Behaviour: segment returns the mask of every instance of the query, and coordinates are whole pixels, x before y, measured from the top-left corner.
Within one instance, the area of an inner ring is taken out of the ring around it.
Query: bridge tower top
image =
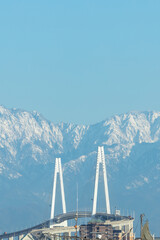
[[[96,214],[97,200],[98,187],[99,173],[100,164],[102,164],[103,173],[104,185],[105,196],[106,206],[106,211],[109,215],[111,213],[110,208],[109,194],[108,189],[107,175],[105,161],[104,149],[103,145],[101,148],[99,145],[98,149],[97,160],[96,173],[95,184],[94,193],[93,206],[92,215],[95,215]]]
[[[51,210],[51,214],[50,219],[53,219],[54,218],[55,204],[56,191],[57,175],[59,172],[60,181],[61,193],[62,201],[62,205],[63,213],[66,213],[66,207],[65,196],[64,192],[63,175],[61,163],[61,158],[56,158],[55,163],[55,170],[53,182],[53,190],[52,197]],[[67,221],[65,221],[65,226],[67,226]]]

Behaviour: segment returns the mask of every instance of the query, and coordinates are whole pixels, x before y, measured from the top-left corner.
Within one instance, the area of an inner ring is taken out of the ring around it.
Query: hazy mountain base
[[[0,142],[1,146],[0,151],[0,192],[1,196],[0,201],[0,228],[2,232],[7,231],[13,231],[34,225],[50,217],[50,209],[54,168],[54,161],[55,157],[62,157],[62,162],[64,170],[64,183],[66,198],[67,211],[75,210],[76,206],[77,184],[78,186],[79,209],[91,209],[93,200],[94,184],[97,150],[98,145],[104,145],[105,149],[110,197],[111,206],[112,212],[116,208],[121,209],[121,213],[131,215],[135,209],[136,215],[135,228],[141,212],[145,213],[150,223],[150,228],[152,233],[159,234],[160,224],[159,220],[160,212],[159,205],[160,199],[160,144],[159,140],[160,124],[160,114],[152,112],[124,114],[91,126],[81,126],[70,124],[63,124],[55,125],[49,122],[36,113],[30,113],[19,110],[9,110],[2,107],[2,113],[0,117]],[[99,187],[99,197],[97,205],[97,210],[104,210],[105,206],[103,186],[103,180],[101,177],[101,183]],[[61,208],[60,191],[57,188],[56,214],[61,213]]]

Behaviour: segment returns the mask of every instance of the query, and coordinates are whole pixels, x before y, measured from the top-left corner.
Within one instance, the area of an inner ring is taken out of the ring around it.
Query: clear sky
[[[118,114],[134,110],[160,110],[160,0],[153,0],[71,0],[0,0],[0,103],[8,108],[20,108],[30,111],[35,110],[39,112],[48,119],[54,122],[69,122],[86,124],[95,123],[110,117],[115,114]]]

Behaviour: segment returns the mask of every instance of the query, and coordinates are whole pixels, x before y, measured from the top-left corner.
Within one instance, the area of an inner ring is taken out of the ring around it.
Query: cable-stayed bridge
[[[105,162],[105,156],[103,147],[98,147],[97,162],[96,170],[95,183],[93,202],[93,207],[92,212],[88,211],[78,211],[78,206],[76,211],[70,212],[67,213],[66,208],[65,193],[64,189],[63,176],[62,167],[60,158],[56,158],[55,163],[55,169],[53,183],[53,188],[51,208],[51,212],[50,219],[39,224],[35,226],[18,231],[10,233],[5,233],[0,235],[0,239],[6,239],[13,240],[16,236],[20,240],[25,239],[23,240],[46,239],[55,239],[55,234],[59,234],[62,233],[67,234],[67,240],[71,234],[71,233],[76,232],[76,238],[78,229],[79,231],[79,226],[77,226],[77,218],[89,218],[93,216],[95,217],[102,217],[106,219],[104,220],[114,221],[115,226],[119,226],[119,224],[115,222],[122,220],[124,222],[120,226],[124,225],[128,225],[128,217],[123,217],[119,215],[111,214],[110,207],[109,195],[107,178],[107,174]],[[97,207],[98,185],[99,180],[100,164],[102,167],[104,183],[104,187],[106,207],[106,211],[102,213],[97,213]],[[55,203],[56,193],[57,177],[59,174],[62,202],[62,207],[63,213],[59,215],[55,216],[54,211],[55,213]],[[67,221],[73,218],[76,222],[75,226],[69,226]]]

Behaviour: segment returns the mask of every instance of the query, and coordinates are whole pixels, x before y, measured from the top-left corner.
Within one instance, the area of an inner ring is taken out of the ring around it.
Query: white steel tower
[[[107,176],[105,162],[104,147],[100,147],[99,145],[98,150],[97,160],[96,173],[95,184],[94,193],[93,206],[92,215],[96,214],[97,199],[98,187],[99,173],[99,169],[101,163],[102,165],[103,172],[104,184],[105,197],[106,203],[106,211],[109,215],[111,213],[110,210],[109,194],[108,189]]]
[[[64,191],[63,176],[61,162],[61,158],[56,158],[55,163],[55,170],[53,184],[53,190],[52,199],[51,210],[51,214],[50,219],[53,219],[54,217],[55,203],[56,191],[57,175],[59,172],[60,182],[61,191],[62,203],[63,213],[66,213],[66,209],[65,196]],[[59,225],[63,226],[67,226],[67,221],[64,222]]]

